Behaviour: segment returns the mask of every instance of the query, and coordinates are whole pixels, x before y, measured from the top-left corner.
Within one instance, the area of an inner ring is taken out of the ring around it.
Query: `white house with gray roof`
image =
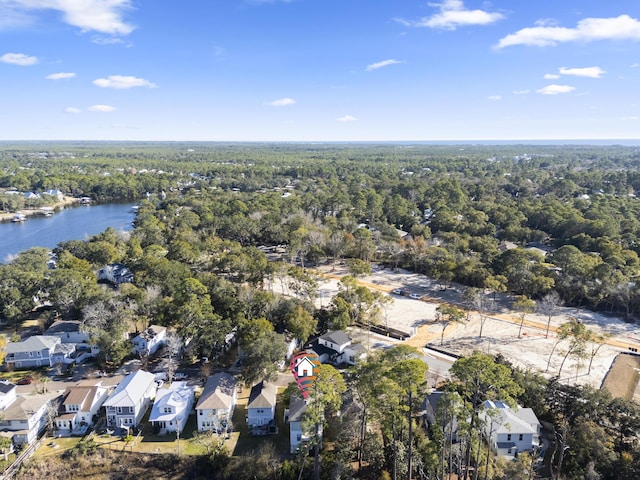
[[[507,458],[514,458],[519,452],[530,451],[539,446],[541,425],[532,409],[528,408],[518,408],[514,410],[504,402],[486,400],[479,415],[484,424],[484,433],[495,453]]]
[[[8,342],[5,348],[6,353],[5,362],[8,369],[26,369],[44,366],[51,366],[55,363],[53,357],[57,346],[61,344],[61,339],[56,336],[43,336],[39,335],[30,337],[20,342]]]
[[[328,332],[318,337],[312,348],[319,358],[322,363],[330,363],[334,365],[344,364],[355,365],[358,360],[366,357],[366,349],[360,344],[353,344],[351,337],[342,330]]]
[[[9,405],[3,410],[0,422],[0,432],[5,432],[3,436],[11,438],[14,445],[18,446],[32,443],[47,426],[48,422],[48,413],[50,406],[54,404],[60,395],[60,392],[50,392],[43,394],[24,396],[19,396]]]
[[[123,428],[134,428],[138,426],[156,393],[155,375],[142,370],[138,370],[127,375],[118,385],[115,390],[107,399],[104,403],[108,427]]]
[[[198,402],[196,406],[198,431],[200,432],[213,430],[219,432],[225,431],[229,425],[237,400],[237,379],[228,373],[220,372],[209,377]]]
[[[277,395],[277,385],[263,381],[252,387],[247,406],[247,423],[250,428],[262,427],[268,425],[274,421]]]

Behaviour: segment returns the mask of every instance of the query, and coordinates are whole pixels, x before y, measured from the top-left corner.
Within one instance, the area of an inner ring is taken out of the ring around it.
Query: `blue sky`
[[[640,2],[633,0],[541,0],[535,1],[411,0],[0,0],[0,140],[380,141],[563,139],[640,139]]]

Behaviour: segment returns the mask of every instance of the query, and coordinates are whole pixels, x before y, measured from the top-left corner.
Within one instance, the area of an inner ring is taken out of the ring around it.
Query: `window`
[[[117,407],[117,413],[122,413],[123,411],[122,407]]]
[[[511,454],[512,452],[512,448],[509,448],[508,450],[508,454]]]
[[[203,411],[201,410],[199,410],[199,415],[203,415]]]
[[[523,441],[523,434],[519,434],[519,441]]]
[[[511,441],[511,434],[507,434],[507,441]]]
[[[40,351],[38,351],[37,354],[38,357],[41,357],[42,355]]]
[[[164,407],[164,413],[172,413],[172,411],[171,407]]]

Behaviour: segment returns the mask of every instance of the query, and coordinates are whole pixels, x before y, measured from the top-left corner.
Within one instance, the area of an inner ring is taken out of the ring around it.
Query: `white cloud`
[[[345,123],[358,121],[356,120],[358,119],[350,115],[346,115],[336,119],[338,122]]]
[[[538,93],[546,95],[555,95],[560,94],[569,93],[575,90],[575,87],[567,85],[562,85],[552,84],[537,90]]]
[[[125,41],[123,39],[116,37],[107,37],[99,35],[96,35],[91,38],[91,42],[100,45],[114,45],[125,44]],[[127,46],[131,46],[131,42],[127,42]]]
[[[17,65],[24,66],[28,66],[36,64],[38,62],[38,58],[34,56],[29,56],[25,54],[19,53],[6,53],[0,57],[0,62]]]
[[[65,110],[65,112],[73,114],[76,114],[81,112],[81,110],[77,108],[73,107],[67,107]]]
[[[99,87],[103,88],[126,89],[137,87],[157,88],[157,85],[147,80],[133,76],[111,75],[106,78],[94,79],[93,84]]]
[[[389,59],[382,61],[378,62],[368,65],[365,70],[368,72],[394,64],[400,64],[405,62],[393,59]]]
[[[610,18],[587,18],[580,20],[575,28],[568,28],[543,24],[522,29],[501,39],[496,47],[501,48],[517,45],[544,46],[553,46],[565,42],[587,42],[599,40],[640,40],[640,22],[626,14]]]
[[[443,0],[442,3],[432,4],[428,4],[433,7],[438,7],[440,12],[429,17],[424,17],[417,21],[409,21],[399,18],[395,20],[406,26],[415,27],[442,28],[440,29],[455,30],[458,26],[481,25],[487,25],[498,21],[505,18],[503,14],[495,12],[490,12],[478,9],[474,10],[469,10],[465,8],[462,0]]]
[[[635,63],[630,66],[632,68],[636,68],[640,67],[640,63]]]
[[[125,22],[123,18],[124,12],[131,8],[131,0],[7,0],[2,0],[2,13],[12,18],[15,24],[19,19],[21,26],[32,22],[29,13],[47,10],[53,10],[61,13],[65,23],[79,28],[83,31],[95,31],[115,35],[126,35],[134,31],[134,26]]]
[[[596,67],[572,68],[561,67],[558,72],[563,75],[568,75],[585,77],[594,78],[601,78],[602,75],[606,73],[604,70],[599,67],[595,66]]]
[[[115,107],[108,105],[94,105],[90,107],[89,106],[89,110],[93,112],[106,112],[104,113],[112,112],[116,110],[116,107]]]
[[[560,77],[560,75],[556,74],[545,74],[544,77],[545,79],[550,80],[559,79]]]
[[[51,74],[45,77],[45,79],[56,80],[75,78],[76,74],[71,72],[59,72],[61,73],[57,73]]]
[[[290,98],[283,98],[281,99],[274,100],[270,102],[265,103],[269,106],[278,107],[294,105],[296,102],[294,99]]]
[[[494,101],[498,101],[501,100],[502,97],[499,95],[493,95],[488,97],[488,100]]]
[[[526,89],[524,90],[516,90],[512,92],[515,95],[522,95],[529,94],[530,92],[530,90]]]

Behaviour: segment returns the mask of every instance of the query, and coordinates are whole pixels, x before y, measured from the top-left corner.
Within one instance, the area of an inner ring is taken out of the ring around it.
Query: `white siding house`
[[[290,453],[296,453],[307,443],[311,440],[311,435],[304,431],[302,425],[304,415],[307,409],[308,401],[292,395],[289,409],[285,411],[285,420],[289,423],[290,431]],[[322,427],[320,427],[320,442],[322,439]]]
[[[533,410],[529,408],[519,408],[515,410],[502,401],[485,401],[480,415],[484,423],[484,433],[495,453],[508,458],[514,458],[519,452],[530,451],[539,446],[540,424]]]
[[[168,388],[162,388],[157,391],[156,396],[149,419],[153,426],[160,434],[177,431],[182,432],[192,410],[194,397],[194,387],[188,386],[186,382],[182,381],[172,382]]]
[[[18,396],[2,413],[2,417],[0,420],[0,431],[7,432],[12,439],[14,445],[19,446],[32,443],[43,430],[47,427],[49,410],[55,404],[56,400],[60,395],[58,392],[51,392],[32,396]]]
[[[213,430],[220,432],[226,431],[231,421],[231,419],[237,400],[237,380],[231,375],[227,373],[216,373],[208,379],[201,396],[196,406],[198,430],[200,432]]]
[[[78,386],[70,387],[65,391],[60,408],[60,413],[56,420],[56,428],[59,435],[83,434],[94,422],[94,417],[97,416],[101,407],[107,398],[108,394],[108,389],[99,383],[95,386]]]
[[[277,393],[277,386],[263,381],[252,387],[249,398],[247,408],[247,423],[250,429],[258,427],[266,426],[273,422],[275,416],[275,412]]]
[[[133,347],[133,353],[142,356],[147,356],[156,352],[160,347],[166,343],[166,339],[167,329],[162,326],[152,325],[132,339]]]

